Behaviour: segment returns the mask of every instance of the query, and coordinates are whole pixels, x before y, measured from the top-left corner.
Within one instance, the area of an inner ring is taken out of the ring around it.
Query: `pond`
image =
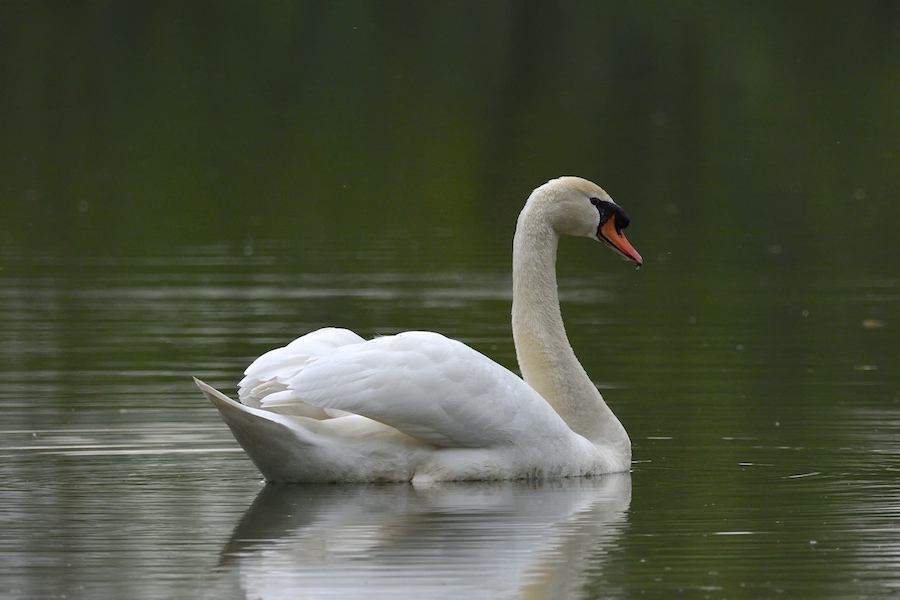
[[[0,7],[3,82],[0,209],[0,594],[5,598],[628,598],[633,597],[852,598],[900,595],[900,273],[897,269],[898,171],[896,10],[885,4],[753,5],[634,3],[627,8],[585,3],[459,5],[456,9],[359,2],[337,5],[232,3],[214,15],[182,3],[61,5],[37,2]],[[367,337],[411,329],[440,331],[517,370],[510,330],[510,243],[517,213],[532,188],[559,174],[579,174],[603,185],[631,216],[628,238],[647,260],[639,271],[590,240],[564,239],[557,268],[563,316],[575,352],[632,438],[631,473],[562,481],[375,485],[267,485],[190,378],[196,376],[232,395],[244,368],[257,356],[321,326],[345,326]]]
[[[629,288],[652,267],[635,272],[590,242],[571,241],[598,253],[592,260],[616,277],[592,276],[593,263],[581,277],[562,267],[561,296],[573,344],[631,434],[635,454],[632,474],[540,483],[442,484],[421,489],[406,485],[265,485],[214,410],[195,389],[189,376],[199,374],[232,392],[244,362],[312,326],[307,315],[333,311],[370,334],[368,319],[422,328],[428,322],[513,366],[514,352],[508,332],[509,278],[502,273],[432,273],[429,277],[374,270],[381,258],[352,258],[363,270],[310,274],[283,272],[277,254],[220,247],[186,249],[178,256],[139,261],[32,261],[20,276],[7,277],[0,306],[4,329],[2,487],[2,579],[7,597],[380,597],[605,597],[678,591],[716,596],[862,596],[897,590],[900,565],[896,385],[887,325],[866,326],[860,318],[845,324],[843,349],[830,349],[834,314],[880,315],[897,298],[899,282],[860,282],[827,295],[798,286],[799,297],[819,297],[814,306],[798,301],[777,343],[765,340],[753,325],[706,319],[689,301],[664,303],[651,318],[626,305],[642,291]],[[782,290],[754,282],[722,294],[719,302],[740,304],[747,313],[784,303]],[[702,291],[682,281],[678,298],[697,297]],[[680,340],[688,357],[672,358],[668,346]]]

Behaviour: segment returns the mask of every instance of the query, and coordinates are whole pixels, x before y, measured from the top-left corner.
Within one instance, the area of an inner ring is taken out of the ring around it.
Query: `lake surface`
[[[328,485],[265,486],[215,411],[194,388],[189,376],[197,374],[231,391],[246,361],[312,326],[308,315],[335,312],[369,334],[368,318],[403,328],[428,322],[513,366],[514,352],[508,331],[509,283],[499,264],[495,272],[415,274],[379,271],[380,253],[341,258],[363,270],[312,274],[284,271],[285,249],[186,248],[177,256],[124,260],[24,259],[9,261],[0,301],[3,344],[0,576],[6,598],[237,597],[607,598],[679,593],[711,597],[862,597],[900,592],[900,461],[896,353],[888,322],[846,322],[846,348],[836,353],[826,347],[835,327],[834,314],[882,315],[897,302],[898,282],[859,282],[834,291],[808,308],[800,302],[777,346],[762,348],[751,324],[707,321],[685,299],[702,292],[693,285],[715,275],[700,273],[650,318],[625,305],[634,281],[651,274],[652,265],[637,273],[594,243],[571,240],[567,247],[587,245],[592,260],[612,276],[582,275],[562,266],[561,295],[574,347],[633,437],[633,473],[583,480],[531,483],[342,486]],[[720,302],[752,307],[782,305],[782,291],[753,282],[722,294]],[[680,341],[689,357],[673,361],[666,346]],[[770,353],[794,357],[772,368]],[[799,286],[800,295],[820,296]]]
[[[351,1],[338,3],[98,3],[0,2],[0,476],[0,596],[11,600],[157,598],[868,598],[900,595],[900,277],[898,269],[900,46],[898,3],[563,2],[415,4]],[[586,480],[431,485],[267,486],[190,377],[196,376],[232,395],[246,365],[262,353],[322,326],[346,326],[367,337],[410,329],[439,330],[516,370],[510,327],[510,245],[517,213],[533,187],[561,174],[579,174],[603,185],[632,218],[627,237],[647,260],[639,271],[588,240],[564,240],[558,257],[562,312],[576,353],[632,437],[632,472]]]

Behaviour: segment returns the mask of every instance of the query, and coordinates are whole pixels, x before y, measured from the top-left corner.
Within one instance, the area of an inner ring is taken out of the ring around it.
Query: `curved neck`
[[[513,244],[513,284],[512,329],[519,366],[524,380],[547,401],[575,432],[594,442],[612,443],[630,449],[630,442],[624,428],[609,408],[576,357],[567,338],[559,306],[555,265],[559,235],[551,226],[539,203],[530,200],[520,214]]]

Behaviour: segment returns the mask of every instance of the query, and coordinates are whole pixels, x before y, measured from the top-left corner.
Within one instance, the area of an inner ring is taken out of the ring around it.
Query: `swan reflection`
[[[241,587],[246,598],[584,598],[588,579],[602,578],[603,562],[625,528],[632,487],[629,473],[590,478],[537,483],[513,482],[489,483],[440,483],[421,488],[410,485],[267,485],[243,516],[222,552],[218,575]]]

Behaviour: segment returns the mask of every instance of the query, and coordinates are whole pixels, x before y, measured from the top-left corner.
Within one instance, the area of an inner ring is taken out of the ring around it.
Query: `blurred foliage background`
[[[736,266],[773,254],[788,270],[811,270],[824,278],[844,268],[873,274],[897,258],[900,73],[900,4],[892,1],[740,2],[595,2],[515,1],[431,3],[387,1],[301,2],[127,2],[123,1],[0,2],[0,247],[10,251],[95,255],[141,254],[184,245],[269,239],[290,240],[299,247],[412,234],[422,256],[474,265],[487,253],[507,253],[515,215],[531,188],[559,174],[579,174],[603,185],[632,215],[635,245],[651,260],[677,256],[687,265],[713,260]],[[441,236],[462,226],[468,235]]]

